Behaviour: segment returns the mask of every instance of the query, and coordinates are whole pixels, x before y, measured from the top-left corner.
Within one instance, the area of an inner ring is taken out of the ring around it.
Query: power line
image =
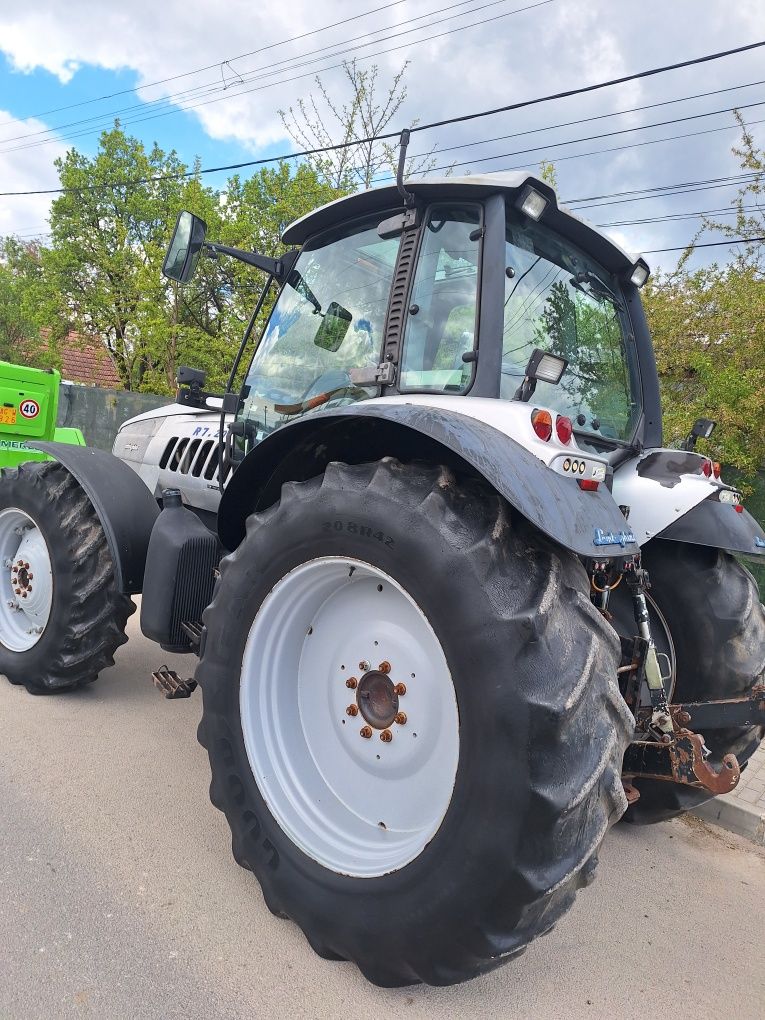
[[[712,216],[726,216],[737,215],[741,212],[748,212],[760,209],[757,205],[743,206],[739,208],[724,207],[710,210],[704,210],[693,212],[670,213],[651,217],[637,219],[614,221],[594,224],[599,228],[639,225],[689,220]]]
[[[154,101],[156,105],[171,106],[154,113],[149,113],[126,120],[128,126],[167,116],[172,116],[205,106],[291,82],[342,67],[348,54],[352,51],[395,39],[453,19],[448,17],[441,19],[351,47],[347,45],[352,39],[322,48],[331,49],[333,45],[343,47],[333,53],[296,63],[293,58],[280,62],[293,65],[265,71],[257,75],[246,71],[250,76],[242,80],[242,84],[291,71],[318,61],[332,59],[339,56],[343,58],[341,63],[319,68],[285,79],[269,82],[252,89],[234,90],[219,86],[200,86],[187,92],[197,92],[200,101],[172,107],[172,99],[182,98],[187,93],[181,93]],[[555,2],[557,0],[538,0],[534,3],[465,25],[456,26],[448,30],[361,56],[357,59],[365,60],[420,44],[504,18]],[[2,141],[10,141],[47,134],[80,124],[111,118],[132,110],[144,110],[148,104],[137,104],[129,107],[40,131],[11,137]],[[45,138],[37,141],[3,150],[9,152],[51,144],[58,138]],[[490,2],[453,16],[460,17],[493,7],[508,0],[490,0]],[[100,129],[98,125],[69,133],[68,140],[86,136]],[[464,6],[464,0],[449,7],[440,9],[442,11]],[[200,97],[221,92],[226,93],[211,99],[204,99]],[[433,11],[410,20],[419,20],[439,11]],[[359,35],[356,40],[365,37]]]
[[[70,104],[31,115],[27,119],[37,119],[59,112],[110,99],[122,95],[133,93],[139,88],[146,89],[154,87],[210,70],[240,59],[270,50],[346,24],[400,5],[406,0],[395,0],[389,3],[358,14],[343,18],[342,20],[259,48],[254,50],[185,72],[180,73],[163,79]]]
[[[0,143],[10,142],[47,134],[84,124],[90,124],[94,121],[108,121],[116,116],[136,110],[146,111],[147,107],[152,107],[170,104],[175,100],[186,98],[196,98],[213,93],[228,91],[228,86],[224,83],[207,83],[145,103],[135,104],[66,123],[52,126],[39,131],[27,133],[0,139]],[[378,28],[342,42],[338,42],[298,55],[304,57],[340,46],[342,50],[310,60],[302,60],[296,63],[299,58],[291,57],[268,65],[268,69],[258,68],[242,72],[239,76],[242,84],[264,77],[269,77],[313,63],[319,60],[329,59],[340,54],[347,54],[349,45],[371,35],[389,30],[385,28]],[[422,20],[434,14],[444,13],[465,6],[474,0],[460,0],[456,3],[409,19],[407,23]],[[369,46],[418,31],[422,31],[426,26],[417,26],[380,39],[367,41],[361,46]],[[491,2],[453,16],[461,17],[508,1],[506,0],[489,0]],[[92,127],[69,135],[69,137],[80,137],[98,128]],[[177,110],[167,110],[161,115],[182,112],[196,106],[187,106]],[[33,147],[39,144],[49,144],[53,139],[46,140],[15,148]],[[232,90],[226,98],[233,98],[243,93]],[[154,117],[147,117],[130,121],[137,123]],[[451,19],[443,18],[430,24],[437,24]],[[555,0],[543,0],[545,4]],[[286,68],[278,65],[293,65]],[[255,71],[263,71],[256,75]],[[16,151],[14,148],[6,151]]]
[[[746,109],[765,105],[765,100],[719,110],[676,118],[660,122],[634,126],[576,139],[549,142],[522,150],[487,156],[479,156],[472,160],[454,163],[417,172],[422,173],[446,170],[461,166],[470,166],[540,151],[546,151],[551,148],[572,145],[650,129],[732,112],[738,109]],[[566,156],[555,156],[558,162],[565,160],[578,158],[649,145],[665,141],[672,141],[736,128],[735,123],[721,127],[683,134],[676,134],[668,138],[649,139],[641,142],[634,142],[624,146],[619,146]],[[374,179],[378,181],[393,179],[393,175],[387,175]],[[760,124],[763,120],[749,122],[753,124]],[[517,168],[503,168],[504,171]]]
[[[718,95],[723,93],[765,84],[765,79],[757,81],[661,101],[630,108],[619,110],[542,127],[532,128],[506,135],[444,147],[439,147],[439,152],[443,153],[514,138],[518,138],[531,134],[558,129],[629,114],[706,97]],[[730,109],[744,108],[742,105]],[[639,125],[636,130],[642,129]]]
[[[456,123],[460,123],[587,93],[674,70],[719,59],[765,46],[765,40],[671,64],[634,73],[594,84],[513,103],[506,106],[475,112],[412,127],[410,132],[419,132]],[[375,141],[397,138],[401,132],[393,131],[323,147],[238,163],[165,175],[160,175],[142,180],[118,182],[106,185],[92,185],[75,188],[42,189],[16,192],[0,192],[3,197],[38,194],[59,194],[67,192],[79,193],[117,187],[132,187],[148,183],[257,166],[347,148]]]
[[[684,251],[690,248],[694,249],[729,245],[736,244],[749,244],[765,242],[765,236],[761,237],[731,239],[723,241],[699,243],[697,244],[690,243],[684,246],[644,251],[643,254],[652,254]]]

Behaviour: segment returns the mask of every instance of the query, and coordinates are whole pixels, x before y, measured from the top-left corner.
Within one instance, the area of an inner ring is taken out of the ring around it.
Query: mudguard
[[[650,450],[616,469],[613,484],[613,494],[618,503],[630,507],[629,522],[640,546],[657,537],[717,548],[752,556],[765,555],[765,533],[750,514],[739,505],[740,497],[736,490],[713,478],[705,477],[701,470],[708,458],[695,452],[670,449]]]
[[[596,491],[582,491],[573,478],[556,473],[518,442],[484,422],[454,411],[420,404],[369,402],[313,414],[295,423],[284,425],[260,442],[243,460],[223,493],[218,516],[219,537],[226,548],[235,549],[245,535],[245,520],[252,511],[266,508],[278,499],[282,482],[301,481],[321,473],[330,461],[360,463],[392,455],[404,460],[435,459],[457,468],[467,465],[485,478],[513,507],[549,538],[581,556],[602,558],[638,552],[638,546],[616,502],[604,485]]]
[[[101,522],[114,561],[116,578],[123,594],[141,593],[149,537],[159,511],[156,501],[146,486],[132,469],[110,453],[94,448],[80,447],[54,442],[35,442],[33,447],[44,451],[69,471],[86,492]]]
[[[722,549],[734,553],[765,558],[765,532],[749,512],[741,507],[718,501],[717,492],[712,494],[658,534],[657,538]]]

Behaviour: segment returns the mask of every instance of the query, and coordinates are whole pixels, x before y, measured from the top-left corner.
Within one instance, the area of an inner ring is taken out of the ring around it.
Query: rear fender
[[[149,536],[159,512],[156,500],[135,472],[112,454],[98,449],[51,442],[35,442],[34,447],[43,451],[68,470],[86,492],[101,522],[114,563],[116,579],[122,594],[141,593]]]
[[[748,556],[765,556],[765,533],[751,515],[740,506],[740,495],[736,490],[713,478],[707,478],[700,471],[707,458],[694,452],[666,449],[650,451],[616,469],[613,485],[613,494],[618,503],[630,507],[629,522],[641,547],[655,537],[721,549]]]
[[[218,521],[219,537],[226,548],[235,549],[245,535],[245,520],[251,512],[264,509],[278,500],[282,484],[288,480],[302,481],[322,473],[330,462],[362,463],[393,455],[403,461],[426,460],[482,476],[525,518],[551,539],[581,556],[605,558],[639,551],[623,515],[607,488],[603,485],[596,491],[582,491],[574,478],[558,474],[517,441],[483,421],[455,411],[425,405],[369,401],[317,414],[279,428],[255,447],[242,462],[227,485],[220,504]]]

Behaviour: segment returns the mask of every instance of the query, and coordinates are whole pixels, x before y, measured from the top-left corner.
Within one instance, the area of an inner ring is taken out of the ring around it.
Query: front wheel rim
[[[423,611],[401,585],[379,568],[354,558],[321,557],[297,566],[280,580],[262,602],[251,627],[244,652],[240,684],[240,709],[244,742],[252,772],[268,808],[284,832],[301,851],[333,872],[359,878],[377,877],[400,869],[419,856],[438,831],[451,801],[459,756],[459,718],[454,686],[441,644]]]
[[[10,651],[18,653],[28,651],[39,642],[48,624],[51,612],[53,588],[51,559],[46,541],[36,522],[26,513],[16,508],[6,508],[0,512],[0,643]]]

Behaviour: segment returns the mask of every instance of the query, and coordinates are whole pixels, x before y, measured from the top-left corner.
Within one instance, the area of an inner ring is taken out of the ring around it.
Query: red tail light
[[[545,441],[549,441],[552,434],[552,417],[549,411],[541,409],[535,409],[531,415],[531,421],[533,429],[539,438]]]
[[[710,478],[712,474],[712,464],[709,460],[704,460],[701,469],[706,478]]]
[[[597,480],[587,479],[577,479],[578,484],[581,489],[587,491],[597,491],[599,487],[599,483]]]
[[[721,466],[719,462],[713,462],[713,471],[715,479],[719,479],[721,474]]]
[[[743,505],[741,504],[736,504],[734,508],[737,513],[743,513],[744,509]]]
[[[568,444],[570,442],[573,432],[573,425],[571,421],[568,417],[559,415],[556,419],[556,431],[559,441],[564,444]]]

